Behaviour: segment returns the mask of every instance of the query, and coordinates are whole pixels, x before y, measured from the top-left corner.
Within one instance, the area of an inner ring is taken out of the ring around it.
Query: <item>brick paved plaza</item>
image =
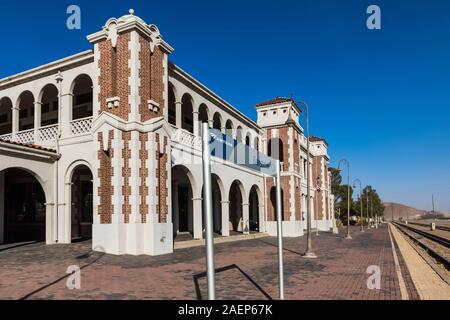
[[[139,256],[114,256],[91,253],[89,241],[77,244],[49,246],[35,244],[9,249],[0,249],[0,299],[186,299],[193,300],[206,298],[205,251],[203,247],[179,250],[175,254],[157,257]],[[380,229],[360,233],[358,228],[353,229],[353,241],[344,240],[345,233],[342,229],[340,235],[322,233],[318,238],[314,235],[314,250],[320,257],[316,260],[306,260],[300,256],[305,247],[306,237],[285,240],[286,299],[401,299],[399,282],[395,268],[394,257],[387,226],[383,225]],[[275,237],[262,239],[221,244],[216,246],[217,293],[218,299],[278,299],[277,249]],[[82,269],[82,289],[71,291],[66,288],[66,271],[69,265],[79,265]],[[366,268],[371,265],[379,265],[382,272],[382,290],[368,290]],[[410,299],[418,298],[400,254],[398,253],[402,272]]]

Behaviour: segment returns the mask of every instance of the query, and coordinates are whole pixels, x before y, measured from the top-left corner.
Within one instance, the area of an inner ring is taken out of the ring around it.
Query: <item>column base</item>
[[[139,223],[131,224],[93,224],[93,250],[96,251],[114,255],[146,255],[155,256],[173,253],[173,224],[169,223],[162,224],[152,223],[143,224]]]
[[[283,237],[300,237],[304,235],[303,227],[303,223],[300,221],[283,221]],[[277,226],[277,222],[273,221],[267,221],[266,223],[266,227],[267,233],[271,236],[275,237],[278,236]]]

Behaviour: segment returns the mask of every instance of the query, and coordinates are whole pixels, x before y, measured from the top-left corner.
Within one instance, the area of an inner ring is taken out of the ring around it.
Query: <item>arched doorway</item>
[[[276,191],[276,187],[273,187],[270,192],[271,210],[272,216],[274,217],[274,221],[277,221],[277,202]],[[284,202],[284,192],[282,188],[281,191],[281,199],[282,221],[285,221]]]
[[[243,233],[243,199],[242,184],[238,181],[234,181],[230,189],[229,198],[230,203],[229,205],[230,225],[231,231]]]
[[[249,204],[250,231],[257,232],[261,232],[260,218],[259,211],[260,204],[259,199],[259,190],[257,186],[253,186],[250,193]]]
[[[194,235],[193,207],[193,195],[192,176],[189,170],[183,166],[177,166],[172,169],[172,213],[174,229],[174,238],[189,234]]]
[[[93,176],[91,171],[86,165],[80,165],[74,169],[71,182],[71,230],[72,240],[83,240],[92,238],[93,212]]]
[[[4,243],[12,243],[34,241],[46,241],[46,200],[45,193],[40,183],[34,175],[22,169],[13,168],[0,172],[0,177],[1,181],[0,186],[4,186],[3,190],[0,190],[2,196],[0,207],[2,206],[4,215],[3,226]]]

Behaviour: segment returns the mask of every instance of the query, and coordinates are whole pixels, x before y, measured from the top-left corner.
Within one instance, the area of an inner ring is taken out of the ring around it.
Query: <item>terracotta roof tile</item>
[[[25,144],[17,142],[5,140],[0,139],[0,143],[4,143],[14,145],[26,147],[33,149],[50,152],[55,153],[57,152],[53,149],[45,148],[41,146],[30,144]]]
[[[289,98],[277,97],[276,98],[260,103],[255,106],[260,107],[264,106],[277,104],[290,102],[295,103],[293,99]]]

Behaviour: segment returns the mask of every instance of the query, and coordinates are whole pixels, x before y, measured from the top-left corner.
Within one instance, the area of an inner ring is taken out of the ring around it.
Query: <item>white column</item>
[[[227,131],[226,133],[227,129],[226,131],[226,126],[223,126],[221,129],[222,134],[225,134],[226,135]]]
[[[39,130],[41,126],[41,109],[42,103],[40,102],[34,102],[34,142],[35,144],[39,144],[40,143]]]
[[[4,244],[4,228],[5,210],[4,212],[5,206],[4,199],[5,193],[5,172],[3,171],[4,172],[0,172],[0,244]]]
[[[177,102],[175,103],[176,107],[176,127],[178,128],[182,128],[182,102]]]
[[[199,112],[194,110],[193,115],[194,136],[200,136],[200,131],[199,116]]]
[[[173,203],[172,217],[174,226],[174,230],[177,234],[179,232],[179,205],[178,184],[176,183],[173,184],[172,193],[172,205]],[[175,237],[176,235],[176,234],[174,235]]]
[[[61,94],[61,106],[59,106],[61,111],[60,110],[61,119],[59,119],[59,123],[61,127],[61,133],[62,137],[67,137],[71,135],[72,135],[70,121],[71,123],[72,117],[72,108],[73,94],[69,93],[65,94]]]
[[[250,220],[249,209],[249,205],[248,203],[244,203],[242,206],[243,218],[243,226],[242,224],[244,234],[250,234],[250,224],[249,226]]]
[[[19,113],[20,109],[17,107],[13,107],[12,110],[12,128],[13,140],[16,140],[16,135],[19,131]]]
[[[203,202],[201,198],[197,199],[193,199],[193,219],[194,219],[193,223],[194,239],[203,239],[203,212],[202,208]]]
[[[223,201],[221,202],[222,208],[222,236],[225,237],[229,237],[230,235],[230,227],[229,208],[230,202],[228,201]]]
[[[259,217],[259,232],[261,233],[266,231],[265,211],[265,206],[263,205],[259,205],[258,211]]]

